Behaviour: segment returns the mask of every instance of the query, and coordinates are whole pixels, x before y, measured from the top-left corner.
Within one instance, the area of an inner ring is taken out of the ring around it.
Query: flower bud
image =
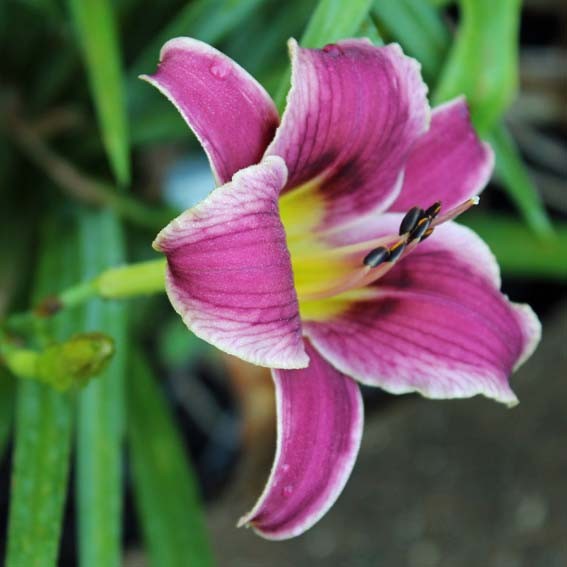
[[[93,377],[103,372],[107,366],[115,351],[113,339],[101,333],[83,333],[75,335],[65,342],[53,344],[39,354],[36,367],[37,371],[36,378],[49,384],[60,390],[66,390],[73,386],[84,386]]]

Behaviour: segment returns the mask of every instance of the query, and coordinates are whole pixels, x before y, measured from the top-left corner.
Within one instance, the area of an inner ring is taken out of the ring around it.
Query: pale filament
[[[349,291],[354,289],[366,287],[381,278],[387,273],[404,257],[418,246],[420,239],[410,240],[410,232],[400,235],[390,235],[360,244],[333,249],[328,254],[368,252],[378,246],[390,246],[391,250],[394,246],[405,245],[403,252],[393,261],[385,261],[377,266],[373,267],[362,264],[346,276],[329,283],[328,287],[311,292],[301,292],[300,299],[305,301],[326,299]],[[433,219],[430,224],[428,234],[437,226],[447,221],[455,218],[479,202],[478,196],[466,201],[460,205]]]

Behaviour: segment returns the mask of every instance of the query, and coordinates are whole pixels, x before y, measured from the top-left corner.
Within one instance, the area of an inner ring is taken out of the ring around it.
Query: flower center
[[[297,230],[287,237],[290,251],[299,305],[336,297],[340,298],[346,295],[365,296],[364,289],[390,271],[398,262],[432,234],[435,227],[458,216],[479,202],[478,196],[466,201],[453,209],[443,212],[441,202],[436,202],[426,209],[417,206],[410,209],[404,216],[400,224],[397,234],[387,234],[371,240],[345,246],[332,246],[332,232],[316,234],[310,231],[302,238],[298,237]],[[286,216],[282,215],[287,232]]]

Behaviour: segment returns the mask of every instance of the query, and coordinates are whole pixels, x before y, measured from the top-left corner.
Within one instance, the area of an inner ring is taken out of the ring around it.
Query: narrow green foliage
[[[105,148],[116,178],[119,184],[128,185],[130,178],[129,143],[128,139],[126,110],[122,71],[121,57],[113,8],[110,0],[69,0],[72,15],[85,62]]]
[[[496,175],[503,183],[510,197],[521,212],[531,229],[541,236],[549,236],[552,232],[552,227],[538,194],[535,186],[520,155],[514,142],[503,125],[494,130],[488,138],[496,156]]]
[[[15,446],[8,533],[7,567],[52,567],[56,566],[65,497],[67,489],[72,427],[72,408],[70,398],[45,385],[29,381],[20,381],[18,387],[15,423]],[[44,234],[42,259],[34,294],[36,299],[53,291],[53,287],[67,286],[76,280],[76,233],[65,224],[52,222]],[[65,312],[53,322],[53,336],[61,339],[76,330],[78,323],[74,314]]]
[[[489,245],[495,255],[502,270],[508,276],[529,277],[567,282],[567,227],[565,223],[557,227],[553,238],[543,240],[534,238],[529,228],[514,218],[498,215],[478,213],[464,216],[463,221],[482,237]]]
[[[348,3],[340,0],[320,0],[308,23],[300,42],[303,47],[314,48],[319,48],[327,44],[356,35],[368,14],[371,4],[371,0],[352,0]],[[288,69],[274,100],[281,111],[285,103],[285,97],[289,87],[290,73]]]
[[[436,104],[446,101],[460,94],[465,94],[470,104],[474,123],[481,135],[487,134],[496,124],[512,101],[516,93],[518,78],[518,36],[519,30],[520,0],[460,0],[461,18],[458,33],[443,71],[433,99]]]
[[[116,354],[107,369],[80,393],[78,401],[77,460],[77,489],[79,532],[79,554],[81,567],[118,567],[121,563],[122,457],[125,359],[127,343],[125,305],[93,298],[84,309],[84,329],[88,331],[101,331],[113,337],[116,347]],[[124,262],[123,235],[115,215],[109,211],[97,212],[84,212],[81,216],[81,244],[82,276],[86,280],[97,275],[101,270]]]
[[[353,0],[347,3],[337,0],[320,0],[310,19],[306,29],[301,39],[302,47],[319,48],[326,44],[335,42],[342,39],[354,36],[370,10],[371,0]]]
[[[358,35],[361,37],[368,38],[375,46],[379,46],[384,45],[384,41],[379,32],[377,26],[373,20],[371,16],[368,16],[361,25]]]
[[[421,63],[424,77],[430,85],[434,82],[447,54],[450,44],[450,34],[439,16],[437,9],[425,0],[375,0],[371,14],[378,27],[388,39],[392,38],[397,41],[403,41],[403,48],[407,54],[418,59]]]
[[[128,407],[128,433],[136,502],[152,567],[205,567],[213,564],[193,471],[185,453],[181,439],[162,395],[158,388],[147,364],[138,351],[131,359]]]

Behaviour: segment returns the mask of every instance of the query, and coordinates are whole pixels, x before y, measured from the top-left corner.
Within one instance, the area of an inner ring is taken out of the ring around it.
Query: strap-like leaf
[[[85,62],[93,98],[105,148],[118,183],[124,185],[129,184],[130,176],[129,143],[128,138],[126,110],[121,58],[114,12],[110,0],[69,0],[76,31]]]
[[[481,135],[489,133],[507,109],[515,96],[518,82],[518,60],[520,0],[460,0],[461,18],[457,35],[433,97],[436,104],[443,102],[465,93],[471,107],[473,120]]]
[[[84,309],[84,329],[101,331],[115,339],[116,354],[106,371],[94,380],[80,393],[78,401],[77,446],[77,484],[80,563],[82,567],[118,567],[121,563],[121,515],[123,489],[122,447],[124,412],[124,382],[126,347],[126,316],[124,304],[92,299]],[[122,263],[125,259],[122,232],[115,215],[109,211],[97,212],[86,212],[81,215],[81,244],[82,276],[87,279],[96,275],[108,267]]]
[[[69,394],[62,394],[43,384],[21,380],[18,385],[17,402],[15,420],[15,444],[8,532],[7,567],[52,567],[56,565],[68,476],[72,427],[72,406]],[[74,283],[77,278],[76,266],[77,234],[67,223],[52,221],[43,235],[42,256],[34,294],[36,299]],[[61,315],[53,322],[53,337],[63,339],[77,329],[76,315],[69,312]]]
[[[541,278],[561,282],[567,282],[567,224],[558,225],[552,239],[534,239],[531,230],[515,218],[505,216],[479,213],[472,215],[465,215],[462,220],[486,241],[497,258],[502,271],[509,276]]]
[[[147,364],[139,352],[131,358],[128,406],[128,436],[134,483],[136,503],[150,557],[151,567],[205,567],[212,564],[212,557],[205,531],[195,479],[180,437],[168,408]]]
[[[534,183],[530,177],[526,167],[511,136],[503,125],[496,128],[487,138],[495,152],[496,158],[496,174],[507,189],[508,194],[522,214],[533,231],[543,236],[549,236],[552,232],[552,227],[541,201]]]

